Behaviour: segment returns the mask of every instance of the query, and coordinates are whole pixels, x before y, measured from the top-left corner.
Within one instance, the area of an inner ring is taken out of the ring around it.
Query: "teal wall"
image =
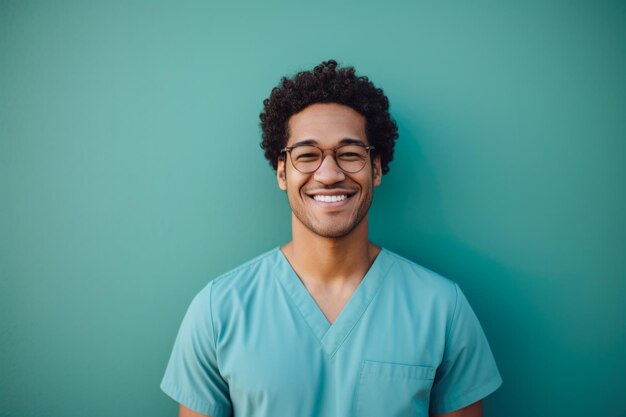
[[[380,1],[252,2],[148,2],[0,1],[0,416],[174,416],[177,407],[158,387],[180,320],[192,296],[213,277],[289,238],[289,209],[259,148],[258,117],[262,101],[282,76],[333,57],[368,75],[388,93],[401,135],[391,170],[376,193],[371,215],[371,239],[459,282],[480,317],[506,382],[486,403],[487,415],[512,417],[575,416],[625,417],[626,337],[626,4],[622,2],[514,2]]]

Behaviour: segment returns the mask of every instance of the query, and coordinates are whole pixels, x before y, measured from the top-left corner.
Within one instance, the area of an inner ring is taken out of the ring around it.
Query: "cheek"
[[[290,199],[293,198],[299,198],[303,194],[302,189],[306,181],[305,181],[298,177],[297,173],[291,171],[285,173],[284,184],[285,188],[283,189],[286,190]]]

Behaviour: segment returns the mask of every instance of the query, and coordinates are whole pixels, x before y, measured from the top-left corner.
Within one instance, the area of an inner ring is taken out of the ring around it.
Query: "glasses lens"
[[[336,149],[336,159],[340,168],[346,172],[353,173],[360,171],[365,165],[367,160],[368,152],[365,147],[357,145],[345,145]]]
[[[336,161],[340,169],[349,173],[355,173],[359,171],[365,166],[368,155],[368,151],[364,146],[356,145],[344,145],[336,148]],[[315,171],[320,167],[323,157],[323,151],[314,146],[303,145],[294,147],[290,152],[292,163],[297,170],[303,173],[311,173]]]
[[[303,173],[310,173],[315,171],[320,166],[322,158],[322,151],[314,146],[304,145],[306,146],[300,146],[294,147],[291,151],[291,159],[294,166],[297,170]]]

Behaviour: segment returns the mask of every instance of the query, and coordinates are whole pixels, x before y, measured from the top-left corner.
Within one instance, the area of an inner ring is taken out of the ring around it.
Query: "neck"
[[[320,236],[312,232],[301,223],[293,215],[292,224],[292,241],[282,247],[282,251],[296,272],[303,281],[314,282],[320,284],[338,284],[356,280],[360,281],[367,271],[380,251],[380,248],[368,241],[368,222],[366,216],[352,232],[345,236],[338,238],[331,238]]]

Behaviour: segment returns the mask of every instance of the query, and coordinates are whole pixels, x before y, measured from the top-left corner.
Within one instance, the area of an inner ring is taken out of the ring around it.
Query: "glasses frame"
[[[353,143],[347,143],[341,144],[333,148],[324,149],[314,144],[296,144],[296,145],[283,148],[280,152],[289,154],[289,158],[294,169],[303,174],[311,174],[318,170],[321,166],[325,158],[325,154],[328,150],[332,152],[333,159],[338,168],[342,170],[345,173],[354,174],[360,172],[367,164],[366,160],[362,167],[355,171],[348,171],[342,168],[337,159],[337,150],[346,146],[359,146],[365,149],[370,160],[371,160],[371,150],[375,150],[375,146],[368,146],[360,142],[355,142]],[[321,151],[322,156],[318,165],[316,168],[310,171],[302,171],[296,167],[296,166],[293,162],[291,155],[291,151],[296,148],[303,147],[306,146],[314,147]]]

